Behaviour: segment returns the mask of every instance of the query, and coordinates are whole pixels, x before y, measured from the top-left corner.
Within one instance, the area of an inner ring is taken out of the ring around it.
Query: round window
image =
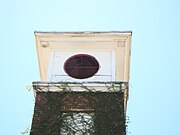
[[[85,54],[77,54],[79,55],[75,55],[67,59],[64,65],[64,69],[66,73],[70,76],[74,78],[81,79],[85,79],[91,77],[96,74],[99,69],[99,64],[97,60],[93,56]]]

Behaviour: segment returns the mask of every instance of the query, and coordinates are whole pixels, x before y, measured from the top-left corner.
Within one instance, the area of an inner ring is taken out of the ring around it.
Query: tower
[[[125,122],[128,93],[129,72],[131,41],[131,32],[35,32],[36,44],[40,71],[41,81],[37,82],[33,82],[33,86],[35,97],[35,105],[31,131],[30,135],[68,135],[66,134],[75,135],[125,135]]]

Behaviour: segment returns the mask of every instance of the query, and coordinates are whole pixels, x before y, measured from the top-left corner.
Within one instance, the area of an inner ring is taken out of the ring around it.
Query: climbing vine
[[[35,91],[36,96],[36,100],[34,113],[32,127],[29,135],[52,135],[96,135],[126,135],[126,122],[125,109],[127,100],[128,92],[128,84],[125,82],[85,82],[81,83],[73,82],[34,82],[33,87]]]

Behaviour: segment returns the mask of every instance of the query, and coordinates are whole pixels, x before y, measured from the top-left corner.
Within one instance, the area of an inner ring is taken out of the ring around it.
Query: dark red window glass
[[[93,56],[85,54],[77,54],[79,55],[75,55],[66,60],[65,64],[64,65],[64,69],[66,73],[70,76],[74,78],[81,79],[83,79],[91,77],[95,74],[96,74],[99,69],[99,64],[97,60]]]

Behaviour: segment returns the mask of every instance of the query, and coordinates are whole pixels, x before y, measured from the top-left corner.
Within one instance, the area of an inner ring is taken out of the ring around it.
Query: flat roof
[[[69,35],[74,34],[116,34],[114,35],[119,34],[125,34],[132,35],[132,31],[66,31],[68,32],[62,31],[63,32],[57,31],[34,31],[34,34],[37,35],[52,34],[50,35],[55,34],[59,34],[59,35],[63,34],[61,35],[66,34],[64,35],[69,34],[67,35],[71,34]]]

